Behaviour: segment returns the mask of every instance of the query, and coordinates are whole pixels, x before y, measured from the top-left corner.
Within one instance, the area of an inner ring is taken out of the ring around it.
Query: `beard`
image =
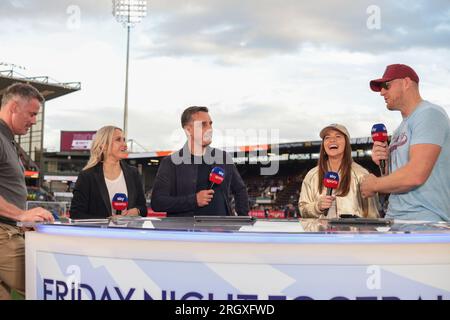
[[[210,145],[212,142],[212,131],[208,131],[204,133],[202,139],[202,144],[204,147]]]

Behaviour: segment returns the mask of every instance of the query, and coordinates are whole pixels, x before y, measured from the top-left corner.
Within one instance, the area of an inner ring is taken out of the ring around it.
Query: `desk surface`
[[[221,242],[272,242],[295,243],[355,243],[405,243],[409,242],[418,243],[450,243],[450,223],[393,221],[386,221],[381,219],[377,222],[368,220],[367,224],[361,223],[336,224],[329,220],[311,219],[274,220],[258,219],[235,219],[228,217],[211,220],[181,217],[177,218],[137,218],[127,218],[96,220],[54,224],[41,224],[36,227],[37,231],[50,234],[82,236],[162,240],[206,241]]]

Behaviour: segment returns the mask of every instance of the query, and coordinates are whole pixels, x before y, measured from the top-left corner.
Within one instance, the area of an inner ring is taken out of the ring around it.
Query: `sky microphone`
[[[116,193],[113,198],[112,201],[112,206],[114,210],[115,210],[117,215],[119,215],[123,212],[122,211],[127,209],[128,205],[128,199],[126,194],[122,193]]]
[[[209,176],[209,181],[211,182],[209,190],[210,188],[211,190],[214,186],[215,185],[219,185],[223,182],[225,174],[224,170],[222,168],[218,167],[214,167],[211,171],[210,175]]]
[[[376,124],[372,126],[371,134],[373,141],[387,142],[388,141],[388,137],[387,130],[385,125],[380,123],[381,124]],[[384,175],[385,171],[385,160],[383,159],[384,160],[380,160],[380,164],[381,174]]]
[[[327,194],[326,192],[327,197],[332,195],[333,189],[337,189],[339,185],[339,177],[338,173],[332,171],[328,171],[325,175],[323,179],[323,184],[327,189]],[[325,217],[326,215],[327,217],[329,208],[325,210],[324,215]]]

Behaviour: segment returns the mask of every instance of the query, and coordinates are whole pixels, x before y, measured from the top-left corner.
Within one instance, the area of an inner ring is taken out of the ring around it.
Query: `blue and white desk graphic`
[[[450,225],[446,223],[409,223],[397,221],[390,225],[334,224],[326,220],[289,220],[285,221],[265,220],[205,220],[190,218],[165,218],[161,219],[138,218],[36,225],[36,231],[26,233],[26,299],[86,300],[123,299],[174,300],[197,299],[207,300],[338,299],[450,299]]]

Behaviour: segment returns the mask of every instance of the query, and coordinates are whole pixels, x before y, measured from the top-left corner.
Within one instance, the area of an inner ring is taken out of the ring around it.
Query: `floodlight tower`
[[[147,14],[147,0],[112,0],[113,4],[113,15],[120,24],[121,22],[127,30],[126,69],[125,88],[124,116],[124,120],[123,129],[125,137],[127,136],[127,132],[128,112],[128,86],[129,64],[130,31],[130,29],[140,22]]]

